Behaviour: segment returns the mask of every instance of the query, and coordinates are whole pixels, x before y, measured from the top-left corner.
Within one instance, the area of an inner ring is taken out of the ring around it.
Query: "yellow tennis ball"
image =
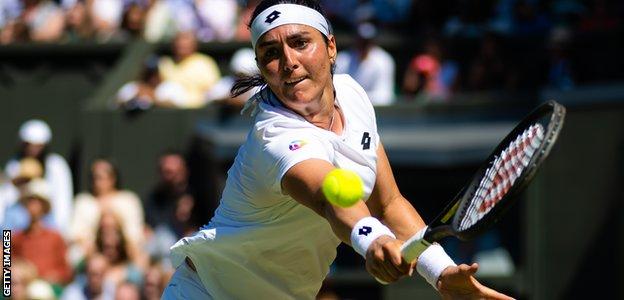
[[[334,169],[327,174],[323,182],[322,187],[323,192],[327,200],[334,205],[344,207],[348,207],[353,205],[364,196],[363,183],[358,174],[352,171],[343,169]]]

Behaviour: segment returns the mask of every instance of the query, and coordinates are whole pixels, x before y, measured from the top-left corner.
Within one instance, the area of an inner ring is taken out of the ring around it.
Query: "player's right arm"
[[[323,195],[321,186],[324,178],[335,167],[328,162],[320,159],[309,159],[297,163],[286,172],[282,179],[282,190],[300,203],[313,210],[328,221],[337,237],[351,246],[351,233],[357,222],[363,218],[371,216],[369,209],[363,201],[359,201],[351,207],[341,207],[330,204]],[[411,267],[407,265],[401,265],[400,248],[401,242],[387,235],[382,235],[373,241],[369,246],[366,257],[368,271],[375,277],[388,282],[392,282],[411,273]],[[375,268],[368,268],[371,264]]]
[[[347,208],[331,205],[326,199],[322,191],[322,183],[326,175],[335,168],[331,163],[320,159],[307,159],[296,164],[287,171],[282,179],[282,190],[300,203],[316,212],[318,214],[328,220],[335,234],[345,243],[350,244],[350,236],[351,230],[358,220],[371,215],[368,209],[363,201],[359,201],[354,205]]]

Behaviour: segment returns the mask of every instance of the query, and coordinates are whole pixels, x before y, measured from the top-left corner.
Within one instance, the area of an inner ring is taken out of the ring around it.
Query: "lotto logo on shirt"
[[[289,150],[293,151],[297,150],[301,148],[308,143],[304,140],[296,140],[291,142],[290,142],[289,146]]]

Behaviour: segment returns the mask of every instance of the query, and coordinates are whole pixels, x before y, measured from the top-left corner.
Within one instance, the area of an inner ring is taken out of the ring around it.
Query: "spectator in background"
[[[101,253],[108,261],[110,268],[105,274],[105,279],[113,283],[115,287],[119,286],[122,282],[129,281],[135,283],[140,284],[142,280],[142,266],[144,262],[140,261],[142,253],[135,251],[129,247],[128,235],[123,230],[118,216],[111,212],[105,212],[100,219],[96,236],[96,253]]]
[[[129,282],[122,282],[116,289],[115,296],[115,300],[139,300],[141,299],[140,294],[140,290],[136,283]]]
[[[224,42],[232,40],[236,32],[236,27],[238,7],[236,0],[194,0],[194,7],[197,13],[199,26],[196,31],[198,39],[203,42],[216,41]]]
[[[169,81],[163,81],[158,69],[159,59],[155,56],[150,56],[145,59],[138,78],[123,85],[117,92],[115,106],[123,109],[130,114],[136,113],[147,110],[154,106],[161,107],[172,107],[176,103],[186,103],[186,92],[183,86],[177,82]]]
[[[176,23],[175,11],[182,5],[176,5],[176,1],[183,5],[187,5],[183,1],[169,0],[159,0],[161,1],[151,0],[149,3],[145,17],[144,32],[144,38],[150,42],[162,42],[171,40],[175,35],[178,30],[178,26]]]
[[[63,41],[68,42],[82,42],[91,40],[94,35],[94,29],[87,8],[85,0],[76,0],[67,10],[65,16],[66,27],[64,35]]]
[[[574,88],[574,78],[571,61],[569,55],[570,48],[571,32],[567,29],[563,27],[559,27],[552,30],[549,37],[548,46],[550,54],[548,77],[548,86],[560,90],[569,90]]]
[[[18,42],[23,42],[28,40],[28,33],[25,24],[19,18],[22,12],[22,0],[4,0],[0,2],[0,44],[8,44]]]
[[[29,40],[39,42],[53,42],[58,41],[62,37],[65,24],[64,14],[61,8],[54,1],[46,0],[24,0],[22,14],[19,18],[21,22],[24,22],[28,31]]]
[[[167,102],[167,96],[162,94],[163,88],[161,86],[162,81],[158,69],[158,58],[150,55],[144,62],[143,66],[140,72],[138,79],[127,83],[122,86],[117,93],[115,106],[120,107],[130,112],[147,110],[160,102]],[[178,86],[180,93],[173,93],[172,96],[179,97],[182,87]],[[164,89],[166,91],[171,91],[171,89]]]
[[[131,191],[122,190],[118,171],[111,161],[104,159],[95,159],[90,166],[89,185],[89,191],[81,193],[75,198],[75,210],[72,218],[71,229],[71,239],[73,243],[72,260],[75,263],[94,252],[95,239],[98,227],[98,221],[102,219],[104,214],[108,212],[112,213],[119,217],[120,225],[127,236],[130,250],[138,254],[143,245],[144,216],[141,202],[137,195]]]
[[[229,67],[231,75],[222,77],[206,94],[206,100],[208,104],[213,102],[220,103],[238,110],[242,109],[246,101],[260,89],[257,88],[253,88],[242,94],[236,97],[231,97],[230,91],[233,86],[236,79],[245,76],[251,76],[259,73],[255,59],[255,52],[250,48],[241,48],[233,54],[230,60]]]
[[[433,39],[426,42],[422,53],[415,55],[411,60],[404,75],[402,91],[405,96],[414,96],[418,94],[423,94],[426,101],[446,101],[456,87],[458,74],[458,65],[453,61],[445,59],[441,45],[438,40]]]
[[[4,193],[3,198],[0,199],[6,210],[0,218],[3,228],[11,229],[17,231],[26,229],[29,225],[31,220],[28,211],[22,202],[18,201],[21,196],[25,194],[27,185],[31,180],[43,178],[43,168],[40,162],[33,158],[25,158],[20,161],[18,174],[11,181],[6,183],[3,187]],[[47,228],[56,228],[51,214],[46,214],[43,219]]]
[[[189,171],[186,160],[181,153],[173,151],[167,151],[158,158],[158,169],[159,181],[146,198],[145,213],[149,227],[147,238],[147,251],[152,259],[163,260],[164,265],[169,265],[169,247],[179,238],[193,231],[198,227],[196,207],[197,192],[191,186],[189,182]]]
[[[79,276],[68,286],[64,290],[60,298],[62,300],[84,300],[91,299],[110,300],[114,298],[115,288],[114,284],[110,281],[106,281],[106,275],[110,267],[107,259],[101,254],[93,254],[86,260],[86,271],[84,275]]]
[[[148,197],[145,206],[145,213],[148,225],[156,232],[168,232],[176,238],[181,237],[190,232],[196,230],[197,225],[194,217],[193,210],[195,206],[195,192],[189,184],[189,170],[185,159],[181,153],[170,151],[160,156],[158,164],[159,181]]]
[[[20,15],[22,8],[21,0],[4,0],[0,2],[0,28],[4,27],[12,20],[16,19]]]
[[[31,263],[21,258],[14,258],[11,262],[11,300],[28,300],[28,296],[27,293],[29,284],[36,280],[37,275],[37,271],[35,266]]]
[[[253,11],[260,1],[258,0],[248,0],[239,10],[239,16],[236,25],[235,40],[245,42],[249,42],[251,37],[249,28],[248,27]]]
[[[380,47],[375,44],[374,39],[377,34],[377,29],[370,23],[362,23],[357,28],[357,37],[354,48],[348,50],[339,52],[336,61],[336,74],[345,73],[351,75],[366,91],[373,105],[391,105],[394,101],[395,63],[393,57]]]
[[[145,22],[146,11],[145,7],[139,4],[138,1],[131,1],[127,6],[124,11],[122,15],[121,27],[122,33],[125,37],[123,37],[127,40],[134,39],[143,37],[144,26]]]
[[[204,95],[221,77],[220,71],[216,63],[212,57],[197,52],[197,41],[192,31],[180,32],[176,35],[173,44],[173,57],[162,57],[158,66],[160,77],[165,81],[170,81],[179,85],[183,88],[184,94],[177,102],[171,102],[170,105],[177,108],[200,108],[204,103]],[[172,101],[178,99],[171,99]]]
[[[41,179],[35,179],[28,182],[20,200],[26,208],[30,217],[30,224],[26,229],[15,234],[13,238],[13,254],[17,257],[25,258],[36,266],[39,276],[46,281],[58,285],[65,285],[71,281],[72,277],[72,271],[66,259],[66,245],[60,233],[52,229],[46,228],[43,223],[42,219],[50,210],[51,205],[49,199],[47,183]]]
[[[166,285],[170,278],[170,272],[166,272],[160,263],[153,263],[147,270],[144,277],[143,281],[142,294],[142,299],[147,300],[158,300],[160,299]]]
[[[467,81],[467,89],[472,91],[479,90],[485,90],[500,89],[504,88],[507,80],[505,65],[504,60],[502,56],[503,50],[500,44],[499,37],[494,34],[490,33],[483,38],[478,55],[474,58],[469,67]]]
[[[146,40],[154,42],[159,41],[167,41],[174,37],[177,32],[193,32],[198,40],[202,42],[217,41],[228,41],[235,37],[236,31],[236,27],[238,7],[236,0],[164,0],[160,1],[153,1],[149,7],[147,13],[145,27],[145,36]]]
[[[43,177],[48,184],[51,206],[54,227],[61,232],[64,236],[68,236],[69,223],[73,208],[72,202],[73,190],[73,185],[71,173],[68,165],[64,158],[59,155],[49,151],[49,144],[52,138],[52,132],[49,126],[42,120],[33,119],[22,124],[19,130],[20,145],[17,154],[6,163],[5,172],[10,178],[15,178],[20,170],[20,161],[24,158],[33,158],[39,161],[43,168],[44,172]]]
[[[123,14],[123,1],[119,0],[91,0],[88,4],[90,17],[94,28],[95,38],[97,42],[104,43],[115,41],[124,41],[127,39],[121,34],[120,27]]]

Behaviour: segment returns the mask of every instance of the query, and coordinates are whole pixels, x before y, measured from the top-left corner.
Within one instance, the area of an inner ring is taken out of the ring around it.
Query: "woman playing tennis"
[[[418,213],[400,193],[378,134],[374,110],[362,87],[347,75],[333,75],[333,68],[337,52],[335,38],[316,0],[267,0],[260,3],[254,11],[250,24],[252,40],[260,75],[240,81],[233,89],[238,92],[260,85],[265,87],[248,101],[246,108],[251,109],[254,123],[230,170],[220,204],[211,222],[192,236],[183,238],[172,247],[172,260],[177,269],[163,295],[164,299],[314,299],[336,255],[336,248],[340,242],[348,243],[365,258],[367,271],[382,281],[391,282],[412,274],[415,268],[445,298],[478,298],[509,299],[504,295],[483,286],[472,275],[477,271],[477,264],[456,266],[439,245],[430,245],[413,264],[403,260],[400,251],[401,244],[425,225]],[[365,197],[353,206],[345,208],[329,204],[320,189],[326,174],[336,168],[348,169],[360,174],[364,183]]]

